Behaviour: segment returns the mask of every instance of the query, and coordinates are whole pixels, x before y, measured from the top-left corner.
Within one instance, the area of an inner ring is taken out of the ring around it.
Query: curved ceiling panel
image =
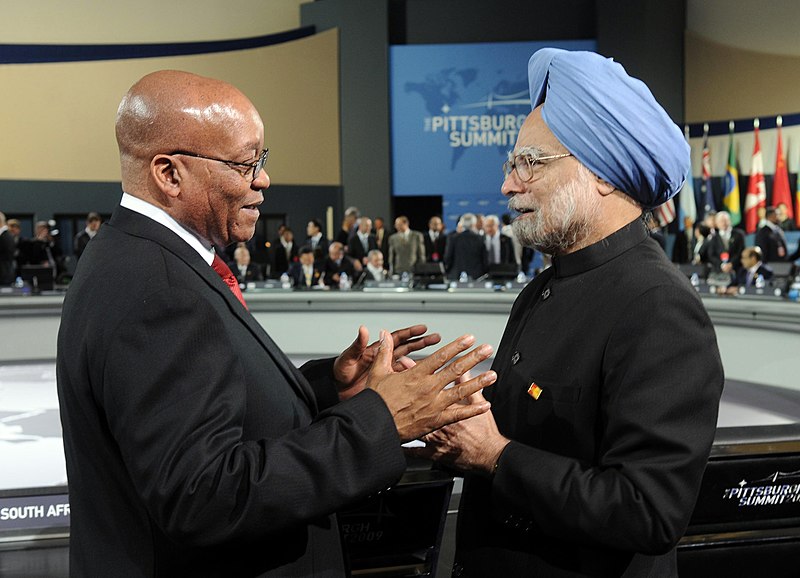
[[[687,26],[688,30],[711,41],[743,50],[780,55],[800,56],[800,43],[796,39],[800,33],[800,11],[796,0],[771,0],[767,2],[754,2],[750,0],[687,0]]]

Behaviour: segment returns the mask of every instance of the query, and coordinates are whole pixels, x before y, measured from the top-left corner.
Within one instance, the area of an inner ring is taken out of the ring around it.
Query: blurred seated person
[[[708,243],[705,249],[705,262],[709,263],[714,271],[718,271],[735,274],[742,266],[741,256],[745,246],[745,235],[741,230],[732,228],[730,214],[726,211],[718,211],[715,217],[715,233],[708,238]]]
[[[326,286],[334,287],[338,286],[342,274],[346,274],[352,281],[356,281],[356,273],[362,269],[360,262],[357,269],[354,260],[344,254],[344,245],[338,241],[334,241],[329,247],[328,256],[324,262],[322,269],[324,275],[323,280]]]
[[[287,272],[295,288],[305,289],[309,289],[315,286],[322,285],[321,279],[322,275],[318,265],[315,261],[314,252],[310,246],[304,246],[299,250],[298,261],[292,263]]]
[[[310,246],[314,252],[315,259],[318,261],[322,261],[328,252],[329,242],[327,238],[325,238],[322,232],[322,223],[317,219],[312,219],[307,224],[306,233],[307,231],[307,237],[304,244]]]
[[[786,261],[787,257],[787,245],[785,236],[783,230],[779,227],[777,213],[775,207],[767,207],[765,211],[765,220],[763,224],[757,231],[755,239],[755,244],[761,248],[763,262],[768,263],[778,261]]]
[[[385,280],[387,276],[384,266],[384,258],[382,252],[376,249],[372,249],[367,256],[367,262],[359,278],[358,283],[360,284],[366,281],[376,281],[380,282]]]
[[[503,234],[500,229],[500,219],[495,215],[488,215],[483,220],[483,227],[484,239],[487,255],[487,265],[500,264],[516,264],[513,243],[510,237]]]
[[[258,265],[251,263],[251,255],[249,250],[244,243],[239,243],[234,252],[234,256],[235,266],[233,270],[239,283],[245,283],[259,281],[264,281],[263,273]]]
[[[796,231],[797,229],[794,221],[789,214],[789,209],[785,203],[781,203],[776,206],[776,212],[778,220],[778,224],[784,232]]]
[[[57,264],[62,255],[60,248],[56,242],[55,238],[51,233],[50,226],[47,221],[38,221],[35,225],[35,237],[31,239],[21,239],[19,245],[18,266],[28,265],[49,266],[55,271],[57,270]]]
[[[770,280],[774,274],[771,268],[763,263],[761,250],[758,246],[745,248],[742,252],[741,257],[742,267],[734,274],[732,282],[728,289],[728,293],[735,294],[739,287],[747,287],[756,286],[759,276],[765,281]]]
[[[428,228],[424,235],[425,251],[428,262],[442,262],[446,251],[447,237],[444,232],[444,226],[441,218],[435,215],[429,219]]]
[[[363,265],[367,264],[369,252],[378,248],[377,240],[372,233],[372,220],[365,216],[359,219],[358,227],[355,233],[350,236],[346,244],[347,248],[347,254],[353,259]]]
[[[290,265],[298,260],[298,248],[296,243],[294,243],[294,235],[292,229],[288,227],[283,227],[278,237],[271,243],[272,255],[272,265],[271,276],[278,278],[289,270]]]
[[[79,259],[89,242],[98,232],[102,221],[100,215],[96,212],[90,212],[87,216],[85,229],[77,234],[75,236],[73,240],[73,250],[75,258]]]

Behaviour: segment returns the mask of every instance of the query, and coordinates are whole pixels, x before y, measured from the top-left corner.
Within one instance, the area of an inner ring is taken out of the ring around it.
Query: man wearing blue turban
[[[512,228],[522,243],[553,255],[553,265],[527,286],[516,301],[493,365],[499,381],[485,393],[492,411],[428,435],[422,453],[467,472],[459,513],[455,576],[617,577],[677,576],[675,548],[689,522],[715,432],[723,372],[713,327],[696,292],[649,235],[642,213],[670,199],[680,187],[689,164],[689,149],[680,131],[641,81],[631,78],[619,64],[593,53],[543,49],[533,55],[528,66],[532,108],[506,164],[502,191],[517,215]]]

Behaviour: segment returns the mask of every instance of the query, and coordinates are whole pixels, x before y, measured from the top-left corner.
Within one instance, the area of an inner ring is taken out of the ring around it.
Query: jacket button
[[[520,354],[518,351],[514,353],[511,358],[511,361],[513,365],[517,364],[520,358]]]
[[[542,300],[544,300],[548,299],[551,293],[551,292],[550,288],[546,288],[542,293]]]

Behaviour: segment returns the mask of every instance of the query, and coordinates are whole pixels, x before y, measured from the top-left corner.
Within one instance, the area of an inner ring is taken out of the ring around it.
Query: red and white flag
[[[751,168],[745,200],[745,229],[748,234],[756,232],[759,220],[758,211],[759,207],[766,207],[766,190],[763,166],[763,160],[759,140],[759,119],[754,119],[754,132],[755,142]]]
[[[772,199],[772,206],[776,207],[783,203],[786,207],[786,211],[789,218],[793,219],[794,215],[792,199],[786,160],[783,150],[781,129],[782,125],[782,117],[778,115],[777,120],[778,141],[777,144],[776,167],[774,175]]]
[[[675,219],[676,215],[676,206],[672,197],[668,201],[657,207],[653,211],[661,227],[665,227]]]

